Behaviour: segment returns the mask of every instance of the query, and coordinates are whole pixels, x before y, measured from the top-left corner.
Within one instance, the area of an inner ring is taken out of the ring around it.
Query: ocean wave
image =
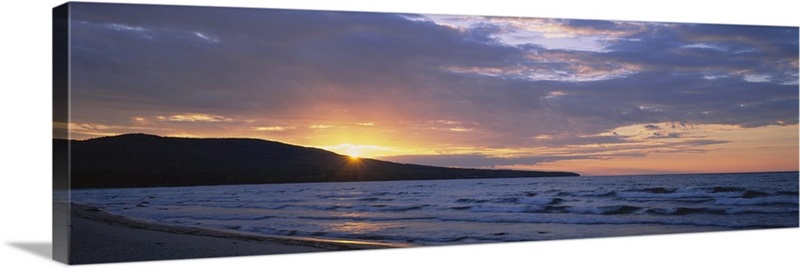
[[[798,198],[794,197],[780,196],[766,196],[768,197],[746,198],[724,198],[715,200],[713,204],[720,205],[734,205],[738,206],[759,205],[771,205],[798,204]]]
[[[711,200],[721,198],[754,198],[774,195],[767,192],[737,187],[725,187],[720,186],[716,187],[686,188],[665,188],[659,187],[627,190],[615,193],[615,196],[622,198],[640,198],[663,199],[709,199]]]
[[[436,220],[440,219],[436,216],[371,216],[349,215],[333,215],[331,216],[299,216],[295,218],[300,219],[316,220],[335,221],[351,221],[374,222],[397,221],[429,220]]]
[[[366,212],[405,212],[413,210],[420,210],[430,206],[428,205],[419,205],[399,206],[395,206],[376,204],[374,205],[364,205],[354,206],[353,209],[357,211]]]
[[[661,208],[647,209],[645,213],[660,215],[674,215],[681,216],[691,214],[703,214],[722,215],[729,214],[726,209],[701,208],[678,207],[676,208]]]
[[[556,194],[556,196],[567,197],[565,196],[584,197],[609,197],[616,196],[617,192],[612,190],[610,191],[590,191],[568,192],[560,192]]]
[[[475,212],[523,212],[527,209],[526,208],[521,206],[510,206],[506,207],[494,206],[474,206],[469,208],[470,211]]]
[[[582,217],[574,216],[576,217],[494,217],[472,218],[459,218],[447,217],[437,218],[441,221],[466,222],[499,223],[507,223],[511,224],[515,223],[536,224],[566,224],[589,225],[633,225],[640,224],[700,226],[711,227],[740,228],[773,228],[798,227],[797,221],[780,223],[764,221],[756,222],[750,222],[735,220],[720,220],[702,219],[679,217],[669,217],[669,218],[653,216],[646,218],[631,216],[624,216],[610,217],[599,215],[589,215]]]
[[[721,207],[717,208],[695,207],[653,208],[625,205],[603,206],[598,207],[588,206],[537,205],[519,206],[494,206],[476,205],[474,206],[465,206],[449,207],[450,210],[468,210],[472,212],[483,213],[531,213],[554,214],[565,213],[589,215],[645,215],[668,216],[700,215],[704,214],[711,215],[750,214],[769,214],[792,213],[798,211],[784,208],[729,208]]]
[[[276,216],[264,215],[183,215],[179,216],[155,217],[160,221],[166,221],[183,220],[181,221],[190,220],[211,220],[230,221],[234,220],[239,221],[255,221],[274,218],[278,218]]]
[[[533,197],[531,198],[518,198],[514,201],[519,204],[543,205],[550,205],[557,204],[563,201],[563,199],[559,198],[537,197]]]

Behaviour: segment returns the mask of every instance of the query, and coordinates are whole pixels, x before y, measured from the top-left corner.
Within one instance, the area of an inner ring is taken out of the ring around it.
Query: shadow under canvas
[[[8,242],[9,245],[14,247],[28,252],[43,258],[50,259],[52,258],[52,242]]]

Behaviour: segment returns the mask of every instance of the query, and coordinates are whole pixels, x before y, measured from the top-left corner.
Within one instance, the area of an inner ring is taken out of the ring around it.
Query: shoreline
[[[69,263],[77,264],[164,260],[176,259],[222,257],[282,254],[394,248],[409,247],[413,245],[360,241],[311,238],[307,237],[291,237],[271,236],[234,231],[227,231],[203,228],[175,226],[146,222],[121,216],[109,214],[95,207],[72,203],[70,209],[70,236]]]

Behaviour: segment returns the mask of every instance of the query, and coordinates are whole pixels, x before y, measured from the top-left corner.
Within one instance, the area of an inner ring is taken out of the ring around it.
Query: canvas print
[[[86,3],[68,3],[53,9],[54,259],[73,264],[431,246],[798,227],[798,27],[729,25],[563,19]]]

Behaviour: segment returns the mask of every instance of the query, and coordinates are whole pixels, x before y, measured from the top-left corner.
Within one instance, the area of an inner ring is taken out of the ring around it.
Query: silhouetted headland
[[[365,158],[356,159],[321,149],[298,146],[266,140],[241,138],[187,138],[165,137],[143,134],[127,134],[116,136],[97,138],[82,141],[55,139],[53,143],[69,143],[71,150],[71,188],[104,188],[215,185],[321,182],[371,181],[489,178],[580,176],[576,173],[564,172],[477,169],[439,167],[411,164],[403,164]]]

